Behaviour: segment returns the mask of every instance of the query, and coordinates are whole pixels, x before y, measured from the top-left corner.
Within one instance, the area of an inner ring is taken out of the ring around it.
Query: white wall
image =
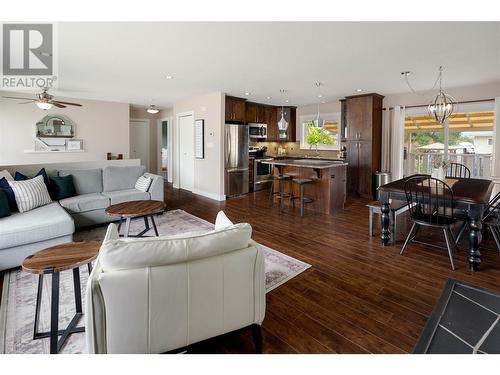
[[[171,138],[173,141],[173,157],[176,161],[178,157],[178,133],[176,115],[180,113],[189,112],[194,112],[194,120],[204,119],[205,133],[205,159],[195,159],[194,184],[194,193],[218,200],[224,200],[224,167],[223,162],[224,148],[223,141],[224,111],[225,95],[221,92],[214,92],[209,94],[199,96],[183,100],[174,104],[173,111],[173,134]],[[178,178],[179,174],[174,161],[173,180],[174,187],[179,185]]]
[[[65,98],[57,98],[64,101],[72,101],[82,104],[82,107],[69,107],[61,109],[54,108],[47,111],[40,110],[33,104],[18,104],[19,101],[6,99],[2,96],[28,96],[19,92],[0,92],[0,165],[10,165],[67,162],[106,160],[107,151],[116,154],[122,153],[125,159],[129,157],[129,103],[123,103]],[[35,123],[48,114],[64,114],[73,120],[76,125],[76,139],[82,139],[85,152],[81,153],[25,153],[24,150],[34,150]]]

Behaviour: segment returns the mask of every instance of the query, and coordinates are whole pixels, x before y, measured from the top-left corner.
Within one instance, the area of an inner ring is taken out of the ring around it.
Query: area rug
[[[4,275],[4,285],[0,307],[0,353],[24,353],[41,354],[49,352],[49,339],[33,340],[33,326],[37,284],[37,276],[16,269]],[[264,251],[265,259],[266,293],[276,288],[307,269],[310,265],[287,255],[262,245]],[[171,235],[196,231],[208,231],[213,229],[214,225],[182,210],[173,210],[155,218],[160,235]],[[60,283],[60,329],[68,324],[74,313],[74,296],[71,272],[62,272]],[[44,283],[39,330],[48,331],[50,327],[50,277],[46,277]],[[85,353],[85,333],[77,333],[70,336],[60,353],[73,354]],[[105,234],[107,225],[78,231],[74,236],[74,241],[89,240],[102,240]],[[131,223],[131,233],[138,233],[143,229],[144,221],[138,220]],[[86,267],[81,267],[82,298],[85,297],[84,289],[88,278]],[[82,318],[79,325],[83,325],[84,319]]]

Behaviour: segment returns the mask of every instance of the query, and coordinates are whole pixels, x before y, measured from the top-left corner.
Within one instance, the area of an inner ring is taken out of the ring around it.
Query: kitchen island
[[[308,209],[314,210],[326,214],[331,214],[341,211],[344,207],[346,196],[346,177],[347,163],[339,160],[326,160],[311,158],[303,159],[268,160],[262,163],[271,164],[274,168],[274,177],[283,174],[292,176],[292,178],[306,178],[314,181],[305,187],[305,196],[312,198],[316,202],[306,205]],[[295,197],[299,197],[299,188],[295,184],[291,184],[291,190],[286,182],[284,185],[285,192],[289,192]],[[278,184],[275,184],[275,191],[278,191]]]

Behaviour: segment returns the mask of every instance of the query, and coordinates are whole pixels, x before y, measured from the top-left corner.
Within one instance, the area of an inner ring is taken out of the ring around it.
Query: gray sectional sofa
[[[145,168],[141,166],[107,166],[103,168],[63,170],[56,172],[61,176],[72,175],[77,195],[35,209],[24,213],[14,212],[11,216],[0,219],[0,271],[19,266],[26,257],[37,251],[54,245],[71,242],[75,228],[110,222],[117,219],[106,215],[105,209],[111,205],[134,200],[164,200],[164,182],[162,176],[144,173]],[[140,191],[134,188],[137,178],[143,174],[152,178],[152,184],[147,192]]]

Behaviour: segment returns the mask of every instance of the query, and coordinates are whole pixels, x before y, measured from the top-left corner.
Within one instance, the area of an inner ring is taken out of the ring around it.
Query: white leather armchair
[[[251,226],[247,224],[232,224],[221,211],[218,216],[215,230],[208,233],[196,233],[165,237],[149,238],[119,238],[116,226],[110,223],[94,268],[87,284],[85,313],[87,346],[89,353],[162,353],[186,347],[197,342],[245,327],[253,326],[257,352],[261,350],[260,337],[260,326],[265,316],[265,280],[263,251],[259,245],[251,240]]]

